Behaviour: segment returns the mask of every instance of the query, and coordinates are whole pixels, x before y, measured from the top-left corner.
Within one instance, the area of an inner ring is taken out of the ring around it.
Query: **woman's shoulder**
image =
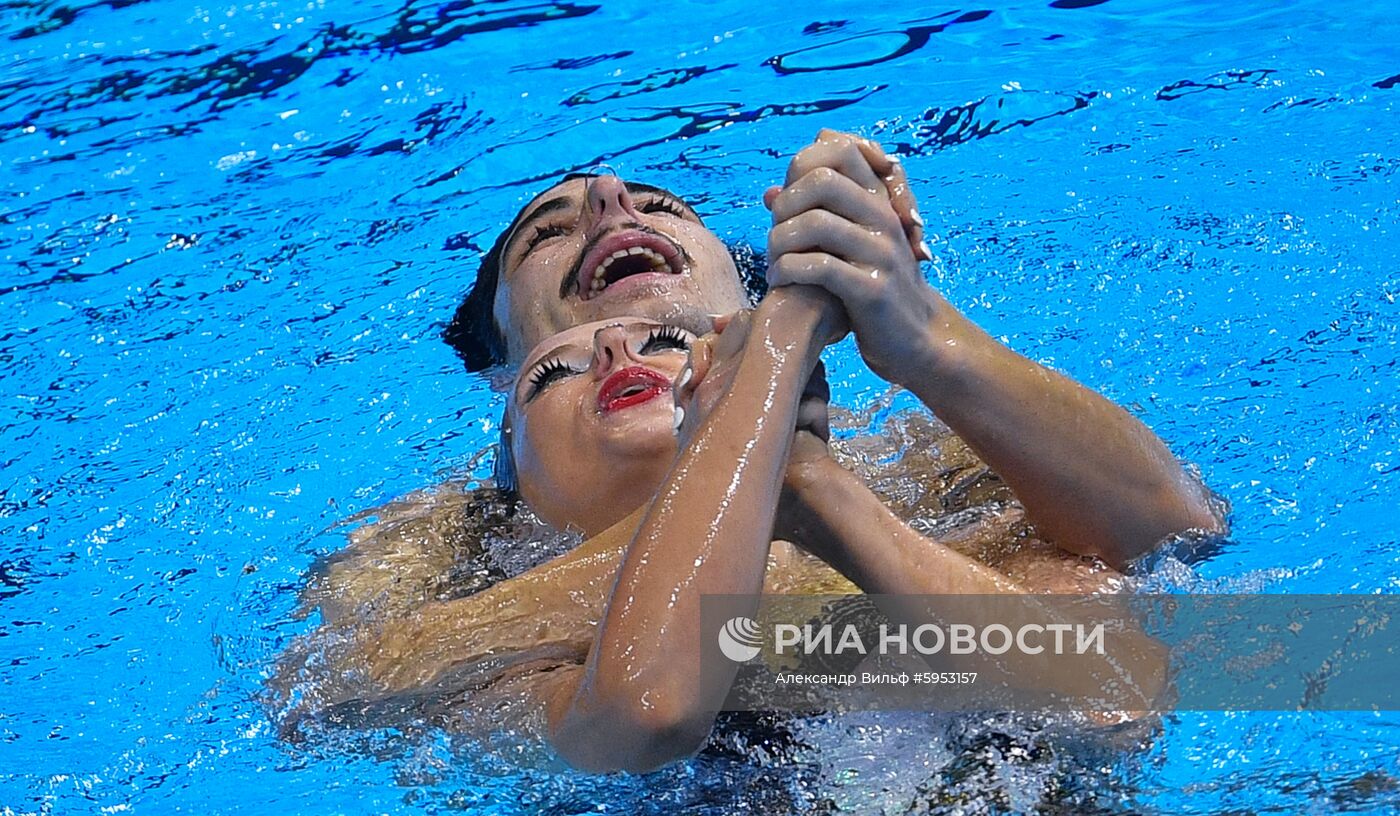
[[[519,509],[517,502],[493,488],[472,480],[452,479],[353,514],[335,526],[349,529],[346,547],[319,558],[313,565],[301,600],[304,612],[319,609],[328,623],[345,615],[376,616],[403,611],[430,601],[460,597],[477,592],[528,568],[556,547],[550,530]]]

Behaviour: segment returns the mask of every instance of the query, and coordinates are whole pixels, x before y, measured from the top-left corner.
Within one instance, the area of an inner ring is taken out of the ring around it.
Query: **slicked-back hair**
[[[468,372],[477,372],[508,362],[506,337],[494,314],[494,302],[499,287],[501,267],[506,244],[523,214],[523,209],[505,230],[498,235],[490,249],[483,257],[473,284],[442,333],[443,340],[454,349],[461,358]],[[727,244],[751,304],[758,302],[766,292],[766,255],[745,242]],[[574,173],[565,176],[560,183],[590,174]]]
[[[492,247],[483,257],[473,284],[442,333],[443,340],[455,349],[469,372],[476,372],[507,362],[507,351],[505,337],[494,316],[494,301],[499,285],[500,267],[505,244],[516,226],[514,220],[496,239]]]

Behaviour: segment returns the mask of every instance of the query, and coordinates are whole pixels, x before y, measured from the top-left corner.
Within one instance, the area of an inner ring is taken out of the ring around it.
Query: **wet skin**
[[[1194,527],[1220,529],[1200,490],[1151,431],[1100,396],[994,342],[929,286],[919,269],[921,226],[901,168],[867,141],[827,131],[793,160],[784,186],[764,196],[775,217],[770,242],[770,283],[779,287],[738,329],[698,343],[690,379],[680,390],[686,420],[667,452],[665,401],[654,396],[635,405],[634,438],[608,435],[609,423],[585,417],[615,399],[600,399],[601,384],[628,354],[663,377],[675,364],[644,360],[641,346],[592,334],[593,380],[553,408],[515,407],[519,433],[548,441],[514,440],[523,490],[552,519],[600,532],[573,553],[475,597],[427,608],[417,620],[386,628],[366,650],[384,695],[424,685],[450,687],[464,669],[519,646],[524,667],[530,639],[557,644],[550,659],[588,658],[540,678],[553,745],[575,766],[597,769],[652,767],[695,750],[708,730],[714,697],[726,684],[702,676],[683,647],[677,660],[651,660],[667,638],[692,637],[699,593],[748,593],[759,589],[782,494],[799,510],[789,532],[868,591],[922,593],[1023,591],[1013,582],[920,536],[890,514],[864,485],[825,456],[825,445],[796,428],[802,391],[823,342],[849,323],[865,360],[882,376],[911,389],[1012,485],[1035,525],[1067,550],[1121,563],[1170,533]],[[576,179],[529,204],[506,256],[496,318],[508,328],[512,360],[525,358],[529,341],[635,303],[643,315],[682,313],[681,324],[704,330],[717,301],[727,266],[733,299],[741,297],[727,255],[715,237],[681,213],[641,212],[621,182],[606,176],[587,189]],[[612,282],[594,297],[589,270],[607,241],[646,241],[668,269]],[[619,467],[623,451],[667,461],[668,470],[638,461],[615,486],[597,472],[572,481],[549,457],[568,457],[577,444]],[[581,653],[577,636],[589,629],[590,591],[615,586],[590,648]],[[598,501],[563,491],[587,483],[617,491],[604,515]],[[677,308],[660,301],[684,285],[694,294]],[[643,508],[607,527],[642,493]],[[502,689],[515,689],[520,674],[497,674]],[[675,245],[656,244],[647,219]],[[676,257],[693,264],[689,275],[677,274]]]
[[[647,770],[688,754],[702,745],[733,676],[733,665],[703,667],[695,649],[701,595],[753,595],[761,589],[849,590],[832,575],[801,559],[773,565],[768,549],[783,487],[797,493],[798,539],[844,569],[867,591],[916,594],[1021,594],[1052,589],[1053,585],[1023,585],[909,529],[856,477],[830,460],[820,439],[807,430],[795,431],[800,396],[822,346],[841,320],[828,296],[803,286],[777,291],[760,309],[729,322],[721,335],[701,338],[687,357],[656,334],[662,327],[631,318],[584,326],[550,339],[529,355],[512,395],[513,446],[521,457],[520,478],[528,496],[542,469],[559,474],[590,464],[579,462],[572,445],[601,452],[606,466],[573,475],[626,482],[640,495],[641,506],[566,556],[470,598],[430,605],[408,620],[388,622],[364,648],[377,696],[390,701],[398,694],[487,684],[477,701],[483,712],[521,698],[547,710],[546,732],[555,750],[573,766],[591,770]],[[664,465],[659,480],[637,485],[650,471],[612,449],[610,440],[623,422],[652,448],[649,456]],[[651,388],[639,369],[682,376],[678,397],[686,411],[677,434],[672,391]],[[1067,683],[1101,687],[1119,667],[1105,666],[1103,676],[1067,678]],[[593,503],[587,490],[572,494],[584,505],[559,508],[576,517]],[[546,382],[540,376],[556,358],[572,368]],[[566,435],[572,446],[548,444]],[[634,371],[630,385],[615,378]]]
[[[783,186],[769,189],[763,199],[774,217],[768,240],[770,286],[805,284],[823,288],[841,304],[862,356],[876,374],[913,392],[1011,485],[1040,532],[1061,547],[1121,567],[1169,535],[1188,529],[1220,530],[1224,526],[1203,490],[1148,428],[1114,404],[1072,380],[1024,358],[987,335],[927,283],[918,263],[930,255],[904,167],[871,141],[825,129],[791,161]],[[567,181],[538,196],[522,211],[505,252],[495,317],[506,330],[511,361],[519,360],[542,339],[570,327],[620,314],[645,315],[701,334],[711,326],[707,315],[726,311],[743,300],[732,262],[720,241],[668,193],[604,176]],[[644,246],[660,271],[623,274],[653,267],[646,260],[629,260],[603,274],[604,288],[594,293],[591,282],[599,264],[618,247]]]
[[[1199,491],[1155,436],[1120,409],[1074,382],[1035,365],[988,338],[927,284],[917,265],[928,249],[911,241],[909,222],[893,204],[891,190],[904,190],[902,170],[861,140],[826,132],[791,165],[785,186],[764,196],[775,221],[769,237],[771,284],[811,290],[765,302],[755,340],[729,341],[701,344],[681,397],[686,416],[681,456],[653,500],[628,550],[582,682],[551,700],[551,741],[569,762],[584,768],[643,767],[693,750],[708,729],[703,711],[728,684],[702,678],[687,661],[655,661],[656,647],[675,631],[693,636],[694,619],[679,614],[705,592],[741,594],[758,589],[783,479],[805,501],[808,544],[869,592],[1025,592],[1006,578],[930,544],[874,502],[866,515],[849,511],[870,495],[808,441],[796,446],[792,436],[801,384],[815,363],[814,348],[849,319],[864,357],[879,374],[912,389],[1016,486],[1034,519],[1074,552],[1097,554],[1120,564],[1171,531],[1218,524]],[[675,519],[684,515],[689,538],[674,540]],[[752,537],[753,551],[728,548]],[[776,424],[766,413],[780,407]]]
[[[519,213],[501,258],[501,276],[493,313],[505,336],[508,361],[515,363],[542,340],[569,328],[621,315],[644,316],[699,333],[709,330],[710,314],[732,312],[748,304],[729,250],[682,199],[663,189],[624,181],[611,174],[562,182],[538,195]],[[620,263],[613,253],[640,250]],[[595,291],[595,279],[607,284]],[[597,274],[600,265],[606,267],[600,279]]]
[[[575,326],[543,342],[527,356],[511,392],[508,413],[510,445],[521,478],[520,492],[539,516],[559,529],[573,527],[595,536],[650,499],[674,460],[676,445],[672,383],[686,363],[688,348],[696,336],[685,330],[636,316]]]

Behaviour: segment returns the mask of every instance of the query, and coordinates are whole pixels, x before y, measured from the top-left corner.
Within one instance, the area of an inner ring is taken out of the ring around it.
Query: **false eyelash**
[[[529,392],[526,397],[527,402],[532,399],[549,384],[560,378],[578,372],[558,358],[547,361],[539,365],[530,376],[529,380],[530,386]]]
[[[641,347],[641,353],[653,353],[654,346],[664,344],[673,349],[686,350],[690,348],[691,342],[685,332],[675,326],[664,325],[656,327],[651,330],[646,340]]]

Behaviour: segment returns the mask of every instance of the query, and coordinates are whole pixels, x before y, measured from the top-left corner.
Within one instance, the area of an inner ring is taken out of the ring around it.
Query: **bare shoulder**
[[[333,622],[349,616],[373,616],[405,611],[433,599],[469,593],[490,584],[481,577],[465,573],[458,567],[482,552],[488,531],[505,523],[494,491],[482,491],[463,481],[449,481],[352,515],[336,526],[349,528],[347,546],[314,564],[300,600],[305,613],[319,608],[324,621]]]

